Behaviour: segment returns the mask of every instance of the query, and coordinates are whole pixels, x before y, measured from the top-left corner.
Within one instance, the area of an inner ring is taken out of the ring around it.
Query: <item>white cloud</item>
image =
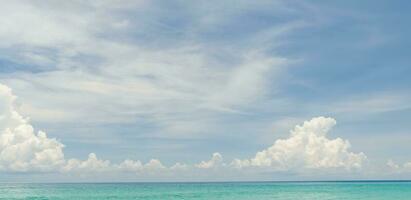
[[[208,161],[203,161],[196,165],[197,168],[206,169],[215,168],[219,167],[222,163],[223,162],[223,158],[221,154],[217,152],[215,153],[213,153],[212,158]]]
[[[88,159],[83,161],[76,159],[72,159],[68,160],[67,164],[62,168],[62,172],[69,173],[88,174],[86,173],[93,174],[97,174],[102,172],[111,173],[119,172],[128,173],[138,174],[140,175],[150,173],[160,173],[169,169],[163,165],[160,161],[156,159],[152,159],[145,164],[138,160],[133,160],[127,159],[122,162],[118,164],[111,163],[109,160],[105,160],[99,159],[97,157],[94,153],[90,153]]]
[[[101,160],[97,158],[96,154],[92,153],[90,153],[87,160],[83,161],[76,159],[70,159],[68,160],[66,165],[62,168],[62,171],[67,172],[78,172],[82,173],[97,172],[102,172],[110,170],[111,166],[110,161],[106,160]]]
[[[306,169],[323,169],[332,168],[357,169],[362,167],[362,163],[366,160],[366,156],[362,153],[354,153],[349,151],[350,145],[349,141],[340,138],[332,139],[327,139],[327,134],[336,123],[335,119],[322,117],[318,117],[305,122],[302,126],[298,125],[291,132],[289,138],[276,140],[274,144],[269,148],[257,153],[255,157],[248,160],[235,160],[230,164],[237,168],[250,167],[263,167],[270,168],[274,170],[293,170],[300,171]]]
[[[144,169],[142,162],[141,164],[141,161],[136,161],[128,159],[126,160],[125,160],[121,163],[118,165],[118,169],[119,167],[120,171],[131,172],[138,172]]]
[[[178,162],[169,168],[174,171],[185,171],[190,169],[190,166],[186,164],[183,164]]]
[[[166,168],[161,162],[160,160],[156,159],[151,159],[149,162],[144,165],[144,169],[149,170],[162,170]]]
[[[389,172],[398,173],[411,173],[411,160],[410,162],[406,162],[401,165],[402,164],[398,164],[391,160],[388,160],[386,164],[389,170]]]
[[[27,120],[18,113],[14,105],[16,98],[8,87],[0,84],[0,170],[7,171],[19,171],[23,172],[36,171],[59,171],[67,173],[76,173],[81,174],[107,172],[131,172],[139,174],[158,173],[169,171],[180,171],[189,169],[189,165],[178,163],[170,167],[164,166],[159,159],[152,159],[143,165],[141,161],[136,161],[127,159],[119,164],[113,164],[108,160],[103,160],[98,158],[95,153],[90,153],[86,160],[81,160],[76,158],[65,160],[63,150],[64,145],[55,139],[51,139],[47,137],[46,133],[39,131],[37,135],[34,132],[34,128],[29,124]],[[222,163],[222,156],[218,153],[214,153],[210,161],[200,163],[200,168],[210,168]]]
[[[210,160],[191,165],[183,163],[177,163],[169,167],[164,165],[157,159],[152,159],[144,164],[140,161],[127,159],[118,164],[112,163],[108,160],[100,159],[94,153],[90,153],[86,161],[74,158],[65,160],[63,150],[63,144],[54,139],[48,138],[45,133],[40,131],[35,136],[33,128],[17,111],[14,105],[15,97],[7,86],[0,85],[0,169],[4,171],[18,171],[22,172],[37,171],[51,171],[82,175],[104,173],[132,173],[138,176],[177,176],[191,174],[197,171],[213,169],[214,173],[222,173],[233,168],[258,173],[261,169],[273,171],[290,171],[303,173],[307,170],[313,170],[322,171],[328,169],[342,169],[348,171],[361,168],[363,163],[368,158],[362,153],[349,152],[350,143],[340,138],[332,139],[327,138],[328,133],[337,122],[332,118],[318,117],[305,122],[301,125],[297,125],[291,132],[289,138],[276,140],[272,146],[257,153],[255,157],[250,159],[235,159],[229,164],[223,162],[223,156],[219,153],[213,153]],[[401,172],[411,171],[411,163],[406,163],[401,166],[389,161],[386,165],[394,170]]]
[[[63,147],[65,146],[55,139],[51,139],[47,137],[46,133],[39,131],[36,135],[32,126],[28,122],[28,120],[22,117],[15,109],[15,101],[16,97],[11,93],[11,89],[6,86],[0,84],[0,170],[23,171],[35,170],[42,171],[54,170],[64,164],[64,160]]]
[[[391,160],[388,160],[386,165],[391,169],[396,171],[396,170],[400,169],[400,166]]]

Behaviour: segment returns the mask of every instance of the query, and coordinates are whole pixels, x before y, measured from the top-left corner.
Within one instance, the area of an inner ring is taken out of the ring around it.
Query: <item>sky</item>
[[[238,0],[212,1],[85,0],[57,1],[1,1],[0,14],[0,182],[154,181],[225,181],[399,179],[411,179],[411,133],[409,128],[411,116],[411,74],[409,10],[411,2],[398,0],[388,1],[302,1],[298,0],[246,1]]]

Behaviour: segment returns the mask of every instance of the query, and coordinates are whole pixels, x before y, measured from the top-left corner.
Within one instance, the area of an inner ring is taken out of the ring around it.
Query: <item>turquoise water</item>
[[[204,199],[211,200],[215,199],[246,200],[340,200],[411,200],[411,182],[257,182],[253,183],[249,183],[115,183],[83,184],[83,183],[71,184],[0,184],[0,199],[60,199],[91,200],[96,199],[100,200],[111,199],[140,199],[153,200],[182,199],[186,200],[195,199]]]

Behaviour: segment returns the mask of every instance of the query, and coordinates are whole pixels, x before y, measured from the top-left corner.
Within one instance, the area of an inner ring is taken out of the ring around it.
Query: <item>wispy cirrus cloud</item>
[[[96,123],[138,123],[142,120],[164,128],[166,132],[182,133],[193,131],[190,127],[203,126],[207,119],[223,113],[238,113],[247,112],[247,108],[255,102],[266,98],[277,90],[275,84],[277,78],[286,72],[286,66],[293,60],[268,53],[282,35],[306,25],[303,21],[274,23],[267,27],[256,24],[252,32],[248,32],[244,35],[234,30],[245,30],[244,27],[238,27],[234,22],[262,8],[268,13],[273,10],[284,15],[291,12],[282,1],[253,3],[245,2],[234,3],[237,8],[233,8],[227,3],[197,5],[192,3],[170,5],[153,2],[124,3],[112,2],[102,3],[73,1],[60,4],[46,2],[10,2],[3,5],[0,35],[3,39],[0,48],[4,50],[3,59],[28,67],[20,68],[0,77],[3,82],[13,87],[18,95],[29,100],[22,103],[21,112],[32,117],[35,121],[49,123],[78,123],[81,117],[81,122]],[[212,40],[205,40],[207,33],[220,37],[220,33],[216,27],[226,30],[234,29],[229,33],[235,42]],[[260,46],[263,38],[272,41],[272,45]],[[209,11],[217,8],[225,10],[219,14],[210,14]],[[179,121],[186,116],[192,116],[190,121]],[[168,6],[178,6],[181,11],[177,12]],[[168,20],[176,20],[172,27]],[[17,9],[21,12],[9,12]],[[176,126],[185,123],[184,127]]]

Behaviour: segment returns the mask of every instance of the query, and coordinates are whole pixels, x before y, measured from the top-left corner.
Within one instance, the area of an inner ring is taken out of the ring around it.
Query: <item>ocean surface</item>
[[[0,184],[0,199],[49,199],[64,200],[68,199],[79,200],[94,200],[117,199],[126,200],[133,199],[156,200],[181,199],[188,200],[194,199],[207,200],[219,199],[242,200],[411,200],[411,182],[242,182],[240,183],[86,183],[37,184],[9,183],[4,183]]]

